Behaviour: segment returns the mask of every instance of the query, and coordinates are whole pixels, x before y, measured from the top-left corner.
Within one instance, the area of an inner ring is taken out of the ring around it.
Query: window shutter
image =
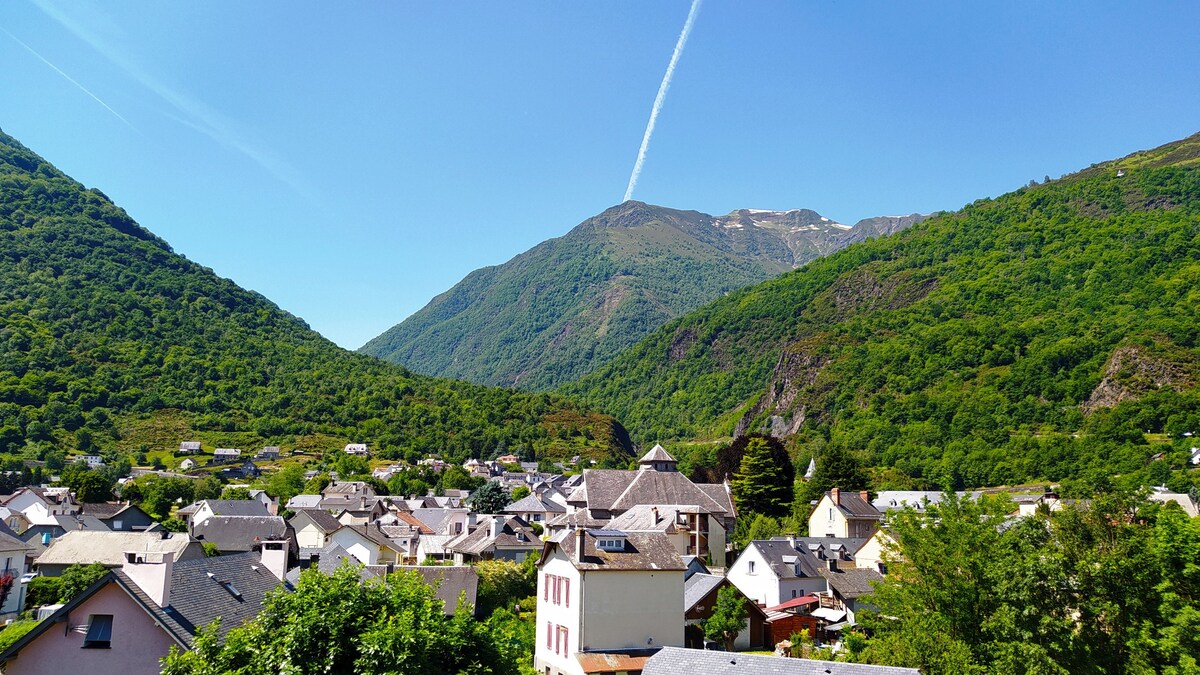
[[[548,602],[549,596],[551,575],[545,574],[543,579],[544,583],[544,595],[543,600]]]
[[[565,606],[569,608],[570,582],[570,578],[564,578],[565,589],[564,592],[564,602]]]

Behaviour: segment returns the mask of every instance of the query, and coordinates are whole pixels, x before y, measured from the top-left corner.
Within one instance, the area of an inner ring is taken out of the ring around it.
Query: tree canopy
[[[294,593],[278,589],[270,595],[261,614],[246,625],[229,631],[223,642],[217,638],[216,626],[207,627],[196,640],[195,649],[184,653],[174,648],[164,662],[165,675],[214,675],[228,673],[284,673],[302,675],[324,673],[418,675],[439,675],[447,673],[492,673],[498,675],[516,675],[529,656],[513,650],[521,642],[504,630],[493,635],[487,624],[474,619],[470,606],[461,603],[452,618],[446,616],[433,588],[416,572],[397,572],[382,578],[362,579],[359,565],[345,564],[329,576],[314,569],[304,571]]]

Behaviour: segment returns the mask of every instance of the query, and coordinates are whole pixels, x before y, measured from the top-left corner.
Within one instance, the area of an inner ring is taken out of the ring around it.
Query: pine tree
[[[731,487],[737,508],[742,517],[747,517],[753,514],[762,514],[777,518],[787,514],[792,496],[792,486],[788,480],[782,467],[773,459],[770,446],[765,440],[756,438],[751,440],[742,459],[739,469],[731,483]]]

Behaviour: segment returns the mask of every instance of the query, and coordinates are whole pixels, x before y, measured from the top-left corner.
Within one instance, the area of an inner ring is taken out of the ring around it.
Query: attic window
[[[598,539],[598,547],[603,550],[610,551],[619,551],[624,550],[624,539]]]
[[[110,649],[111,645],[113,615],[90,615],[86,633],[82,647],[83,648]]]

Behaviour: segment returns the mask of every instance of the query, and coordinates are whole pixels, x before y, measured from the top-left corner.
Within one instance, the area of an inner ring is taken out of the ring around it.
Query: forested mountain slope
[[[547,241],[501,265],[477,270],[407,319],[366,344],[361,351],[428,374],[536,390],[547,389],[582,376],[666,322],[738,288],[770,278],[868,236],[908,226],[921,216],[872,218],[863,228],[844,226],[809,210],[773,211],[742,209],[721,217],[629,201],[582,222],[565,236]]]
[[[312,433],[365,442],[394,453],[444,452],[453,457],[488,455],[501,445],[511,449],[535,447],[540,455],[622,456],[630,450],[624,431],[611,417],[589,413],[555,396],[526,394],[415,375],[399,367],[342,350],[269,301],[172,252],[167,244],[134,222],[99,191],[85,189],[8,136],[0,133],[0,451],[37,455],[52,447],[87,450],[116,448],[120,429],[151,423],[162,415],[184,419],[187,430],[241,432],[246,443],[288,442]]]
[[[667,325],[581,381],[562,388],[622,420],[638,439],[692,438],[766,429],[804,443],[843,445],[873,464],[897,468],[916,485],[989,485],[1029,479],[1054,479],[1089,471],[1111,474],[1141,468],[1150,456],[1142,432],[1200,432],[1200,398],[1196,393],[1200,302],[1200,134],[1168,145],[936,216],[897,235],[855,245],[775,279],[733,293]]]

